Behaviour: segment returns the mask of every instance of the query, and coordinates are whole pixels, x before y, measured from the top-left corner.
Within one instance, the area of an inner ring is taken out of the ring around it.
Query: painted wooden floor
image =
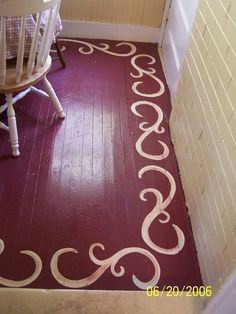
[[[15,105],[19,134],[21,156],[16,159],[12,158],[7,132],[1,130],[0,137],[0,285],[12,287],[105,289],[133,290],[144,289],[149,285],[168,286],[202,285],[193,237],[174,153],[170,138],[168,122],[171,109],[170,98],[156,46],[152,44],[110,42],[86,40],[73,42],[69,41],[60,42],[65,48],[64,54],[67,66],[64,70],[58,61],[54,61],[49,77],[66,112],[65,121],[60,121],[46,99],[30,93]],[[3,114],[1,120],[6,120]]]

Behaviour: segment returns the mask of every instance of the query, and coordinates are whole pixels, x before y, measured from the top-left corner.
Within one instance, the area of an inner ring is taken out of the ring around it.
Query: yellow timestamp
[[[186,286],[179,288],[181,287],[175,286],[171,286],[167,285],[169,286],[164,286],[161,290],[159,286],[148,286],[146,290],[146,293],[148,297],[160,297],[164,295],[164,296],[171,297],[179,297],[184,296],[191,297],[189,296],[200,297],[208,297],[212,296],[212,287],[210,286]]]

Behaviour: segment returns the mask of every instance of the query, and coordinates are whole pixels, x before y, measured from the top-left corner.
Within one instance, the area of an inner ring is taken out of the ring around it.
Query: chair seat
[[[35,84],[39,81],[49,72],[51,65],[52,60],[50,56],[48,56],[44,66],[41,66],[38,71],[33,73],[30,78],[27,78],[26,72],[27,70],[27,64],[28,60],[25,60],[23,67],[21,79],[20,83],[16,83],[15,61],[15,59],[13,60],[9,60],[7,64],[6,76],[6,80],[5,85],[1,86],[0,87],[0,93],[5,94],[18,92],[29,87],[30,86]]]

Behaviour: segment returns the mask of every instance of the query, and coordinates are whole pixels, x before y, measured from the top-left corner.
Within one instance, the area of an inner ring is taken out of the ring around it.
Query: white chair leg
[[[8,109],[7,109],[8,123],[10,138],[11,145],[12,149],[12,154],[15,158],[16,157],[20,155],[19,148],[18,136],[16,120],[15,113],[13,105],[13,99],[12,94],[5,94],[6,98]]]
[[[65,114],[57,96],[52,86],[45,76],[42,81],[43,81],[44,87],[50,98],[55,108],[59,115],[59,118],[63,119],[65,118]]]

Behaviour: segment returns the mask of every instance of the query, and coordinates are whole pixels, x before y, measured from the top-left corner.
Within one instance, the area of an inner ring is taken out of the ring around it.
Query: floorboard
[[[59,42],[65,49],[64,54],[67,65],[65,69],[55,60],[48,76],[66,112],[65,121],[59,120],[48,100],[32,94],[26,96],[15,105],[19,135],[21,156],[12,159],[8,134],[1,129],[0,136],[0,281],[1,286],[41,288],[74,288],[112,290],[138,290],[150,285],[157,285],[165,289],[167,285],[183,287],[202,284],[195,246],[175,155],[171,141],[168,122],[171,110],[170,97],[156,45],[147,43],[126,43],[121,45],[114,41],[105,41],[108,47],[102,46],[103,40],[78,40],[74,42],[69,40]],[[158,212],[147,227],[143,225],[154,209]],[[35,259],[20,252],[25,250],[36,255]],[[162,141],[169,151],[166,156],[163,151],[163,146],[157,141]],[[43,268],[35,271],[35,266],[41,263]],[[55,254],[58,250],[62,253],[56,261]],[[159,91],[162,84],[164,90],[157,95],[152,95]],[[140,80],[137,90],[131,87]],[[142,102],[135,110],[133,105],[138,102]],[[132,279],[134,274],[142,284]],[[0,120],[7,121],[3,113]],[[170,191],[175,185],[176,189],[171,195]],[[147,138],[140,140],[145,132]],[[177,240],[177,229],[181,239]],[[1,95],[0,104],[4,101]]]

